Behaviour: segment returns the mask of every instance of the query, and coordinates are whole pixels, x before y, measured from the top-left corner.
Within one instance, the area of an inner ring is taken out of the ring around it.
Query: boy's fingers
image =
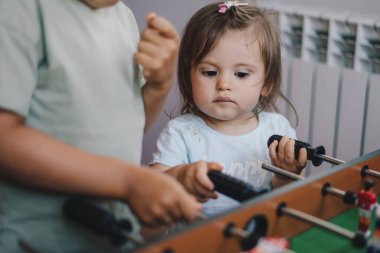
[[[149,24],[153,18],[154,18],[158,15],[154,12],[149,12],[146,16],[145,18],[147,23]]]
[[[194,199],[191,201],[187,201],[190,199],[185,199],[182,204],[179,205],[179,208],[183,218],[187,221],[190,222],[194,220],[200,215],[202,208],[201,204],[199,203]]]
[[[138,51],[139,53],[143,53],[152,56],[159,55],[161,53],[159,48],[153,44],[146,41],[140,41],[138,45]]]
[[[178,38],[178,34],[175,28],[172,24],[171,22],[170,22],[166,19],[154,13],[149,13],[146,17],[148,27],[150,27],[158,31],[162,35],[169,38]]]

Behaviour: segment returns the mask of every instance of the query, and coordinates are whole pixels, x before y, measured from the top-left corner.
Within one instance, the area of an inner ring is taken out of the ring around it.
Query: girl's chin
[[[224,121],[228,121],[233,120],[236,118],[229,116],[231,115],[217,115],[213,114],[215,115],[207,115],[206,117],[211,120]]]
[[[211,120],[224,121],[244,120],[250,120],[253,118],[255,118],[255,116],[253,113],[245,115],[228,114],[224,113],[225,114],[215,113],[213,114],[203,115],[203,117],[205,117]]]

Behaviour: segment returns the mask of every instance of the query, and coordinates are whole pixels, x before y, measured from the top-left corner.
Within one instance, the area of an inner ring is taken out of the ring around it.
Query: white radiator
[[[296,129],[298,139],[309,143],[313,146],[325,146],[326,154],[342,160],[348,161],[380,148],[380,2],[376,0],[350,3],[344,0],[336,1],[283,0],[279,1],[261,0],[257,4],[274,12],[280,27],[284,65],[283,76],[283,92],[292,102],[296,108],[299,118],[299,123]],[[306,175],[325,169],[332,166],[324,162],[319,168],[308,167]],[[294,123],[294,119],[284,104],[278,104],[286,116]]]

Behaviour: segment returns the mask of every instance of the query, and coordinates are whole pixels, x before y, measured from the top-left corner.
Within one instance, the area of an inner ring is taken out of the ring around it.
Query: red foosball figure
[[[377,198],[376,194],[372,192],[373,182],[369,180],[365,182],[365,188],[359,191],[357,195],[357,204],[359,215],[359,226],[358,224],[359,233],[361,233],[367,238],[369,237],[370,233],[369,227],[371,222],[371,217],[372,211],[375,207],[377,202]]]
[[[294,253],[293,251],[289,250],[290,245],[288,240],[284,238],[278,237],[264,237],[259,240],[257,245],[256,246],[256,247],[246,253]]]

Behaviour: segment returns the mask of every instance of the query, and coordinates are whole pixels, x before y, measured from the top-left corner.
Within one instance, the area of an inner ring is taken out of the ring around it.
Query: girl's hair
[[[278,111],[275,105],[275,101],[279,95],[292,107],[297,119],[297,114],[294,107],[286,97],[282,93],[280,89],[282,72],[281,65],[281,57],[280,42],[277,28],[273,23],[270,16],[266,13],[253,5],[241,5],[237,7],[231,7],[224,13],[218,13],[219,8],[218,5],[224,2],[216,2],[205,6],[199,10],[194,14],[186,25],[179,50],[178,67],[177,71],[178,76],[179,88],[183,98],[183,105],[181,113],[190,113],[199,114],[198,110],[194,102],[191,81],[191,72],[214,47],[220,38],[228,31],[237,31],[251,28],[258,42],[265,68],[264,86],[269,92],[267,96],[261,96],[256,109],[256,114],[264,110],[268,111],[273,110]]]

